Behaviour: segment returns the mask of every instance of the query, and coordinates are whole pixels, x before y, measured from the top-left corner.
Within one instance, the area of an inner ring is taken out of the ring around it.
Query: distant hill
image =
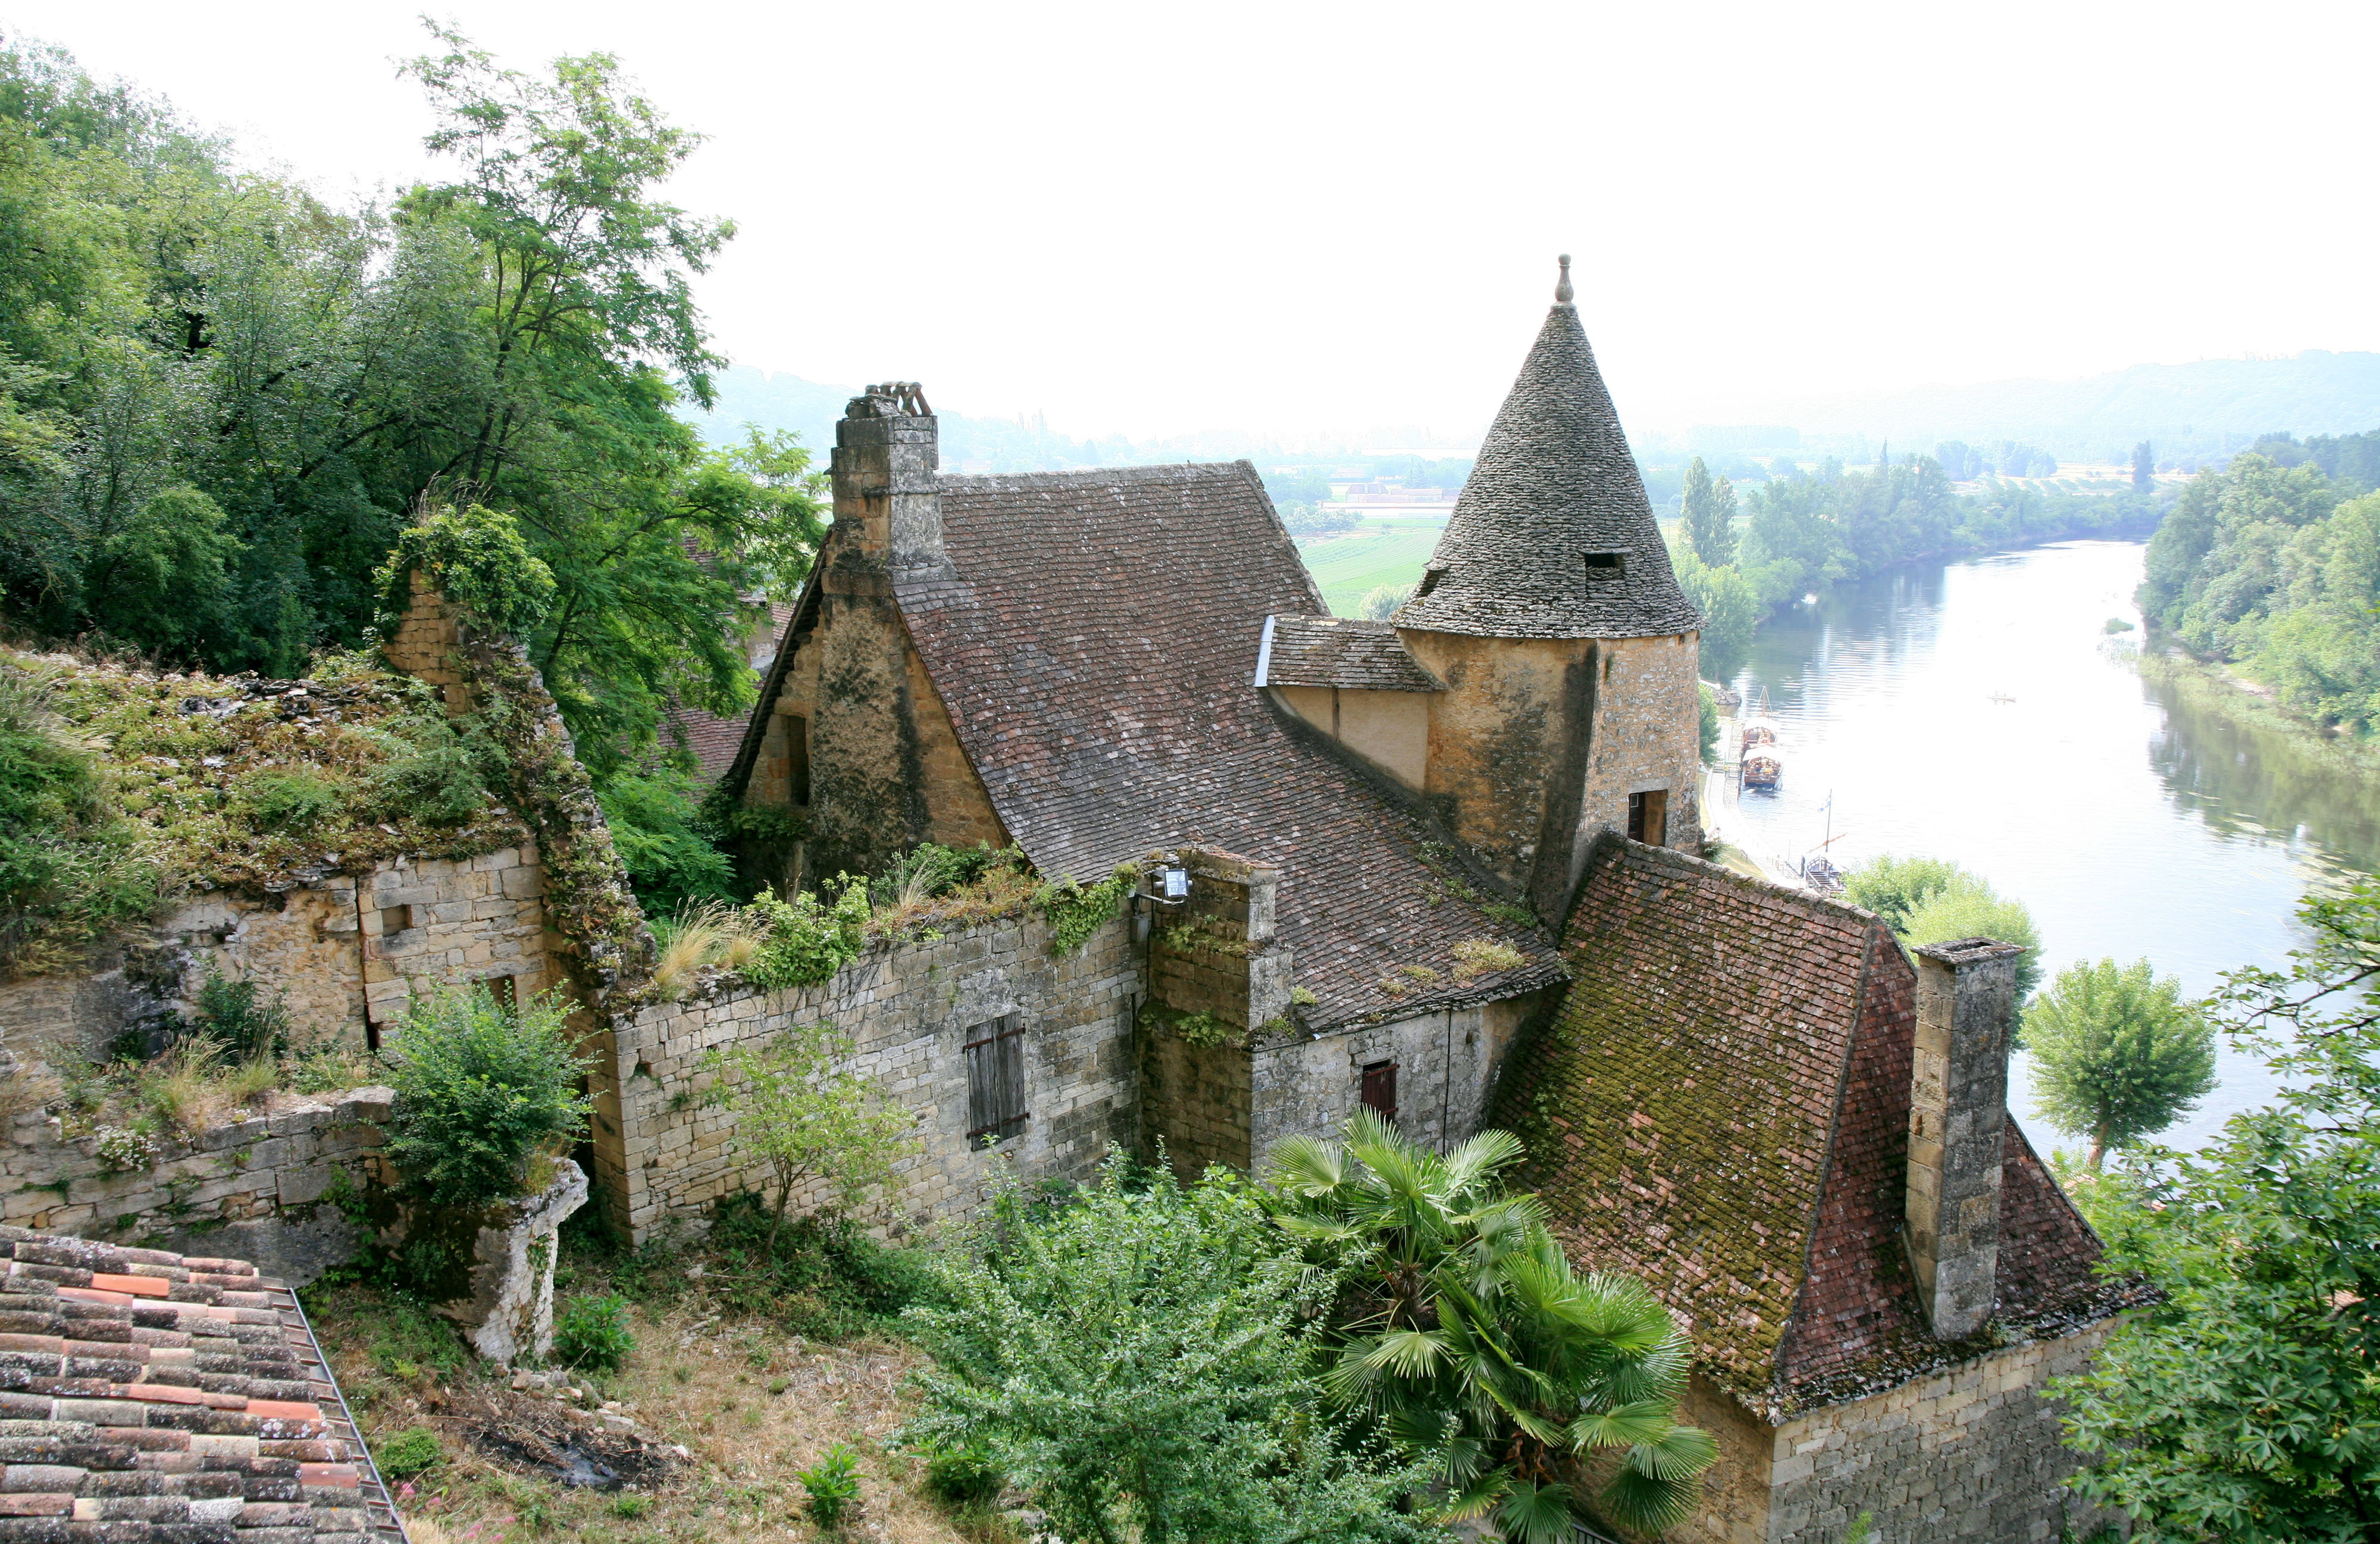
[[[2177,365],[2145,364],[2078,381],[2011,380],[1961,386],[1939,385],[1845,394],[1799,400],[1771,412],[1806,434],[1882,439],[1920,450],[1940,441],[2024,441],[2076,459],[2107,457],[2145,438],[2157,444],[2159,456],[2224,455],[2274,431],[2305,435],[2354,433],[2380,426],[2380,353],[2311,350],[2288,359],[2209,359]]]

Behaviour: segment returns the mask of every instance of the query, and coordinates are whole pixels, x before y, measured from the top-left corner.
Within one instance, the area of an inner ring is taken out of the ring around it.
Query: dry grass
[[[739,969],[750,962],[761,942],[758,923],[748,912],[718,900],[685,903],[666,927],[653,977],[656,987],[669,999],[680,998],[693,984],[701,969],[711,967]]]
[[[441,1415],[468,1403],[475,1373],[459,1360],[443,1370],[393,1353],[368,1292],[349,1287],[312,1317],[369,1442],[420,1424],[439,1430],[446,1459],[399,1493],[408,1529],[419,1544],[427,1521],[456,1544],[527,1544],[549,1537],[655,1544],[736,1539],[861,1540],[892,1544],[1023,1544],[1022,1537],[996,1516],[955,1517],[922,1491],[922,1463],[888,1446],[911,1407],[905,1381],[920,1358],[913,1349],[878,1339],[834,1346],[802,1342],[762,1321],[723,1316],[699,1295],[662,1310],[631,1309],[638,1347],[621,1374],[586,1379],[658,1442],[683,1444],[692,1456],[654,1488],[605,1493],[569,1489],[500,1463],[463,1442]],[[834,1534],[809,1522],[797,1474],[841,1442],[857,1456],[864,1484],[861,1513]]]
[[[238,1110],[253,1108],[266,1100],[279,1084],[280,1068],[269,1054],[238,1064],[230,1063],[221,1043],[204,1036],[191,1036],[138,1074],[133,1092],[134,1102],[155,1120],[163,1134],[188,1139]]]

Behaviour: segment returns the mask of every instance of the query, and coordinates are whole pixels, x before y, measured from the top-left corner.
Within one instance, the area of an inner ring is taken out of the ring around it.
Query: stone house
[[[2059,1445],[2046,1380],[2080,1369],[2135,1291],[2093,1273],[2101,1247],[2006,1109],[2017,949],[1979,940],[1922,948],[1913,962],[1873,914],[1639,844],[1607,840],[1595,854],[1563,941],[1572,980],[1558,1013],[1512,1057],[1496,1114],[1529,1144],[1528,1173],[1573,1257],[1642,1276],[1687,1327],[1697,1353],[1687,1412],[1721,1447],[1701,1515],[1668,1538],[1723,1544],[1833,1544],[1864,1511],[1882,1539],[2046,1540],[2087,1521],[2058,1487],[2074,1461]]]

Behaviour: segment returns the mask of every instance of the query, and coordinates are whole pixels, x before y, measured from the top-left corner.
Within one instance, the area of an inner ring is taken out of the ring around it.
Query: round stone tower
[[[1408,650],[1448,687],[1431,699],[1427,784],[1459,833],[1558,926],[1596,835],[1605,830],[1691,852],[1699,852],[1698,613],[1680,589],[1633,456],[1576,313],[1565,255],[1555,302],[1492,428],[1415,593],[1390,619]]]

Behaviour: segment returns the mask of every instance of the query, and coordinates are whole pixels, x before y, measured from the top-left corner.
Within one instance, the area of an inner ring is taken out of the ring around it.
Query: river
[[[2308,886],[2380,869],[2380,795],[2372,781],[2310,755],[2299,737],[2211,713],[2139,671],[2134,603],[2145,548],[2134,542],[2081,541],[1898,571],[1793,607],[1764,624],[1736,689],[1767,700],[1786,752],[1784,784],[1776,795],[1714,790],[1707,814],[1719,834],[1777,868],[1837,834],[1829,852],[1845,868],[1884,852],[1952,858],[2029,906],[2043,938],[2045,979],[2078,958],[2148,959],[2195,995],[2213,989],[2221,971],[2245,965],[2276,966],[2301,941],[2291,913]],[[2162,1138],[2177,1146],[2198,1146],[2232,1112],[2268,1101],[2274,1088],[2259,1063],[2223,1048],[2217,1090]],[[2025,1058],[2019,1053],[2010,1100],[2038,1148],[2075,1147],[2034,1115]],[[2110,617],[2133,623],[2135,631],[2108,634]]]

